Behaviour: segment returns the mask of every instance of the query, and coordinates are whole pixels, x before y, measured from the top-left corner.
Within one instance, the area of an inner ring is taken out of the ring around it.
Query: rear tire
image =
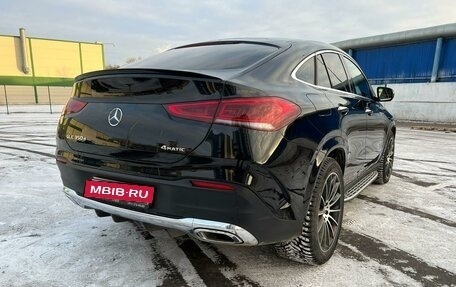
[[[378,169],[378,176],[375,182],[377,184],[386,184],[390,179],[392,173],[394,160],[394,156],[395,136],[391,135],[388,139],[386,148],[384,153],[381,159],[379,168]]]
[[[322,264],[329,260],[333,253],[337,245],[342,223],[344,200],[344,192],[343,173],[337,161],[332,158],[327,158],[322,165],[319,171],[317,179],[313,190],[309,209],[303,223],[302,232],[300,236],[290,241],[276,244],[276,250],[279,256],[298,262],[316,265]]]

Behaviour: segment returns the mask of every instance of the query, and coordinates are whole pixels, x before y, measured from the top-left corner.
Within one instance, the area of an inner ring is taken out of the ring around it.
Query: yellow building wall
[[[32,38],[27,38],[26,42],[27,46],[28,65],[31,71],[27,74],[23,73],[19,37],[11,36],[0,36],[0,76],[42,77],[61,78],[73,78],[82,73],[98,70],[102,70],[104,66],[103,44],[82,43],[69,41]]]
[[[30,71],[27,75],[22,70],[21,44],[19,36],[0,36],[0,105],[6,104],[5,93],[5,88],[9,104],[14,104],[49,103],[49,92],[51,95],[51,102],[57,104],[62,104],[66,102],[70,95],[73,78],[80,74],[96,70],[102,70],[104,67],[104,53],[102,44],[61,40],[35,38],[31,37],[26,37],[26,43],[28,64]]]
[[[96,45],[84,43],[81,43],[80,46],[81,46],[82,66],[83,73],[103,69],[103,46],[101,45]]]
[[[79,48],[79,43],[58,41],[54,41],[38,39],[30,39],[30,44],[33,56],[33,65],[36,78],[37,77],[61,77],[72,78],[81,73],[81,66]]]
[[[25,74],[22,69],[22,62],[20,46],[20,40],[18,37],[6,36],[0,36],[0,75],[9,76],[23,76],[30,77],[32,76],[32,72],[30,54],[30,49],[28,41],[25,42],[27,43],[28,65],[31,71],[27,74]]]

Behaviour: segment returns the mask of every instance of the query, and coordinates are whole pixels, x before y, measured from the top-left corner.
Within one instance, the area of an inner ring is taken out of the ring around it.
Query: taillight
[[[87,103],[76,100],[72,98],[70,98],[67,103],[64,112],[64,114],[70,114],[79,112],[85,107]]]
[[[219,106],[219,101],[203,101],[199,102],[180,103],[164,105],[169,114],[173,116],[182,118],[211,123],[217,110],[218,104]]]
[[[199,121],[235,126],[240,126],[258,130],[273,131],[280,129],[295,120],[302,110],[295,104],[287,100],[276,97],[257,97],[253,98],[241,98],[223,99],[219,101],[215,100],[172,104],[164,105],[169,114],[176,117]]]

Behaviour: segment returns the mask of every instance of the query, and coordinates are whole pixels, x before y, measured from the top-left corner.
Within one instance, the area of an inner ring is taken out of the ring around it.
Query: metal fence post
[[[52,108],[51,96],[50,92],[50,88],[51,87],[47,86],[48,92],[49,106],[50,110],[50,114],[51,114],[53,113]]]
[[[4,91],[6,106],[8,116],[9,114],[9,109],[8,100],[6,88],[6,85],[4,85]]]

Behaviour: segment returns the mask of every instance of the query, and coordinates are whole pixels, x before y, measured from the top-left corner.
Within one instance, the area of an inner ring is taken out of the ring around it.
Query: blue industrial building
[[[438,26],[382,35],[342,41],[333,44],[348,52],[359,63],[372,85],[387,85],[396,90],[396,97],[394,101],[386,105],[395,114],[396,118],[404,120],[445,122],[456,123],[456,23]]]

